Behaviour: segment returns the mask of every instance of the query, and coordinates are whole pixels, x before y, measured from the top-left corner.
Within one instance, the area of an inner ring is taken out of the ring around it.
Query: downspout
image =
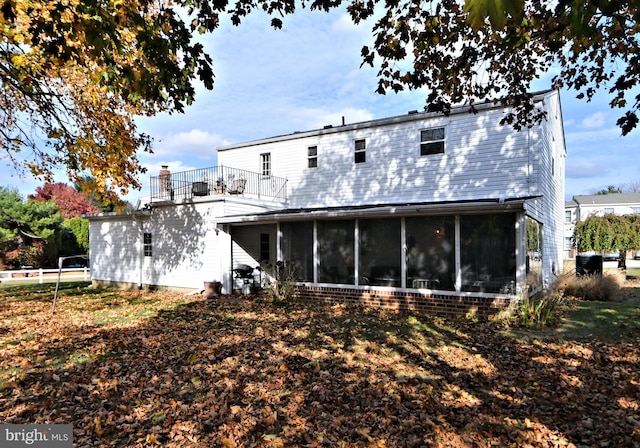
[[[136,219],[135,213],[132,213],[132,220],[135,226],[137,223],[138,231],[138,240],[136,246],[137,246],[139,271],[138,274],[138,290],[142,290],[143,265],[142,250],[143,231],[142,222]]]

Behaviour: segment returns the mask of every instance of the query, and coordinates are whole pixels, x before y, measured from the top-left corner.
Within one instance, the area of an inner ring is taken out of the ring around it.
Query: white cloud
[[[164,137],[159,138],[154,144],[154,159],[158,158],[169,158],[177,156],[175,155],[189,156],[206,159],[215,157],[215,149],[219,146],[229,143],[219,135],[198,129],[193,129],[186,132],[181,132],[174,134],[169,134]]]
[[[588,129],[602,128],[605,124],[605,114],[602,112],[597,112],[587,117],[582,120],[582,127]]]

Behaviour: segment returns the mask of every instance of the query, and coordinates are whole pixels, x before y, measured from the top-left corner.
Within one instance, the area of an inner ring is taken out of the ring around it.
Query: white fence
[[[56,282],[58,278],[59,269],[22,269],[16,270],[0,271],[0,283],[19,282],[32,282],[36,281],[41,284],[47,282]],[[85,267],[78,268],[62,268],[60,271],[60,280],[63,281],[79,280],[90,281],[90,269]]]

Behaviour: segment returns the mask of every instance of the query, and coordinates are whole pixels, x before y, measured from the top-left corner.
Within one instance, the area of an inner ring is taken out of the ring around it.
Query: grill
[[[236,266],[233,270],[234,273],[236,278],[249,279],[253,279],[253,274],[254,268],[248,265],[245,264],[241,264]]]
[[[244,264],[238,264],[233,270],[235,278],[242,280],[242,293],[247,294],[251,293],[256,286],[254,285],[255,281],[253,271],[254,273],[254,268],[248,265]]]

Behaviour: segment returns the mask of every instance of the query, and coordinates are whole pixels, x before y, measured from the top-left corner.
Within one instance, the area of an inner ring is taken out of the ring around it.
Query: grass
[[[575,340],[585,338],[596,338],[603,341],[615,341],[632,339],[640,333],[640,307],[636,304],[604,302],[574,302],[561,326],[557,330],[556,334],[564,339]]]
[[[636,315],[631,303],[574,302],[552,340],[539,337],[527,341],[500,333],[493,322],[407,314],[348,306],[266,301],[210,300],[162,292],[95,290],[78,283],[60,291],[56,315],[51,314],[52,290],[46,285],[28,285],[0,290],[0,421],[7,423],[74,423],[74,442],[79,446],[149,447],[325,446],[365,447],[416,446],[633,446],[640,434],[636,426],[639,392],[640,350]],[[608,431],[590,431],[589,422],[596,422]],[[626,331],[606,333],[612,326]]]

